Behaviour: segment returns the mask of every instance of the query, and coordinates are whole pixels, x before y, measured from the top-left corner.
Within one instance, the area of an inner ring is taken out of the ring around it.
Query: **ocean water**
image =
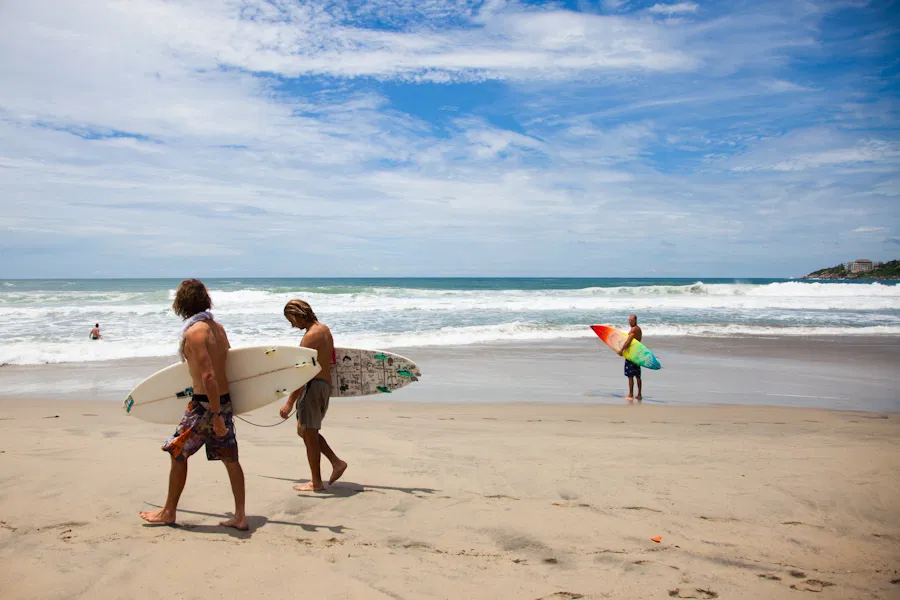
[[[331,326],[338,345],[382,348],[473,344],[481,342],[534,341],[594,336],[586,325],[597,323],[625,327],[628,314],[635,311],[648,339],[657,336],[853,335],[900,335],[900,287],[891,283],[821,282],[776,280],[686,279],[523,279],[473,278],[469,279],[207,279],[216,318],[226,326],[233,345],[297,344],[298,332],[292,331],[282,313],[284,304],[295,296],[309,301],[321,320]],[[178,280],[155,279],[109,280],[0,280],[0,365],[97,361],[174,355],[181,323],[170,308]],[[104,340],[89,341],[89,330],[99,321]]]

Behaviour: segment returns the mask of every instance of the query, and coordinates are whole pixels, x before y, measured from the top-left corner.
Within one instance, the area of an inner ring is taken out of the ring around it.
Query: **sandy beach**
[[[158,448],[171,429],[125,417],[116,403],[0,399],[0,500],[0,559],[3,565],[2,598],[281,598],[303,592],[330,598],[801,598],[813,591],[830,598],[896,598],[900,589],[900,420],[897,415],[788,408],[494,404],[334,403],[324,434],[351,466],[343,479],[323,494],[295,493],[291,485],[308,477],[300,443],[290,423],[265,430],[238,423],[241,457],[246,473],[251,531],[242,534],[216,525],[233,507],[224,467],[193,458],[177,527],[147,527],[136,514],[163,503],[169,458]],[[250,421],[273,422],[268,410],[249,414]]]

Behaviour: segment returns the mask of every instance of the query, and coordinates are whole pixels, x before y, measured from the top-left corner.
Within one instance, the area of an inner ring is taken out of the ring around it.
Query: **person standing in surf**
[[[642,390],[641,367],[625,358],[624,369],[624,374],[628,379],[628,391],[627,400],[631,401],[634,397],[634,380],[637,379],[638,392],[636,398],[638,402],[642,402]],[[630,330],[627,337],[618,351],[618,355],[622,356],[633,340],[642,341],[642,330],[637,324],[637,318],[635,314],[630,314],[629,319]]]
[[[98,340],[102,338],[102,336],[100,333],[100,326],[98,322],[90,332],[89,337],[92,340]]]
[[[248,529],[245,507],[245,486],[244,475],[238,459],[238,449],[233,420],[233,414],[226,373],[226,361],[230,345],[226,332],[209,311],[212,303],[205,285],[197,279],[186,279],[179,285],[173,304],[174,312],[186,320],[182,330],[179,352],[183,360],[187,362],[192,379],[193,395],[174,434],[162,447],[171,457],[168,493],[165,505],[161,510],[140,512],[140,517],[151,523],[172,524],[176,521],[177,506],[186,482],[188,458],[205,445],[207,460],[222,460],[228,473],[235,502],[234,517],[219,523],[223,526],[244,530]]]
[[[311,380],[291,394],[280,410],[281,417],[286,420],[298,399],[299,403],[297,410],[297,433],[304,441],[312,479],[306,483],[293,486],[296,491],[320,491],[324,489],[320,466],[322,453],[331,463],[333,471],[329,480],[329,485],[333,484],[342,476],[348,465],[336,455],[320,432],[323,420],[328,408],[332,390],[331,381],[331,364],[334,353],[334,342],[329,328],[318,321],[316,316],[309,304],[302,300],[294,299],[287,303],[284,309],[284,315],[293,327],[306,330],[300,345],[317,351],[321,371]]]

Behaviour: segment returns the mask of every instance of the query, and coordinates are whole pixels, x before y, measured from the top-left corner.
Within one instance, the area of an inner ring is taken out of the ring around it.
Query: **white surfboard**
[[[317,352],[313,349],[290,346],[262,346],[229,350],[226,368],[234,414],[246,413],[271,403],[301,387],[322,369],[317,360]],[[181,362],[160,370],[136,386],[123,403],[126,413],[146,421],[163,424],[178,424],[193,393],[192,380],[186,363]]]
[[[418,380],[422,373],[415,363],[409,359],[399,355],[384,351],[349,348],[336,348],[332,361],[331,377],[332,381],[332,397],[347,397],[373,395],[392,392]]]

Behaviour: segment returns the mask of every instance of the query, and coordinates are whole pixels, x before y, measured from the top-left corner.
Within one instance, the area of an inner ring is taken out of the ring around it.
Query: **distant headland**
[[[847,280],[863,279],[870,280],[900,280],[900,260],[894,260],[886,262],[876,262],[866,259],[858,259],[858,260],[815,271],[801,278],[806,279]]]

